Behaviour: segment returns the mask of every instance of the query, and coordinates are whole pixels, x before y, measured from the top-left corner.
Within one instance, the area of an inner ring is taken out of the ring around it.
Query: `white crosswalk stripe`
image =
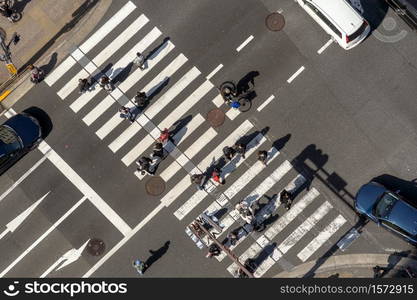
[[[141,52],[145,49],[161,35],[161,32],[156,28],[153,30],[138,43],[127,53],[112,66],[111,69],[106,72],[105,75],[112,79],[116,78],[132,61],[135,56],[137,51]],[[94,86],[94,90],[87,92],[83,94],[76,100],[69,106],[73,111],[77,113],[81,109],[99,93],[102,89],[96,83]],[[128,76],[131,77],[132,75]]]
[[[130,0],[111,18],[98,30],[87,40],[78,48],[85,54],[86,54],[91,50],[106,36],[124,20],[136,7]],[[45,82],[50,86],[51,86],[63,76],[67,73],[69,69],[76,64],[76,60],[75,60],[70,56],[62,63],[50,74],[45,78]]]
[[[304,249],[297,254],[298,258],[302,261],[304,262],[316,251],[338,230],[346,223],[346,219],[341,215],[338,215],[335,219],[312,240]]]
[[[204,212],[210,215],[218,214],[219,224],[209,229],[219,240],[223,239],[231,251],[237,251],[240,262],[255,258],[260,260],[254,273],[254,277],[262,277],[275,265],[279,265],[287,254],[295,252],[297,260],[304,262],[323,249],[328,242],[348,221],[340,214],[331,220],[326,220],[333,208],[329,201],[320,202],[315,211],[296,228],[291,228],[293,221],[300,218],[314,201],[320,201],[319,192],[313,186],[304,192],[307,180],[285,157],[281,159],[280,151],[273,147],[269,148],[266,166],[257,160],[255,155],[270,139],[256,129],[250,120],[239,121],[244,116],[240,110],[224,106],[225,116],[236,126],[229,134],[210,127],[202,113],[196,112],[196,107],[222,107],[225,103],[221,95],[212,93],[215,87],[210,80],[224,65],[220,64],[209,74],[202,74],[174,44],[169,38],[162,40],[163,33],[156,27],[150,26],[150,19],[140,12],[130,15],[131,22],[122,22],[137,8],[132,2],[128,2],[61,63],[44,81],[55,89],[59,98],[69,102],[69,107],[77,114],[86,114],[81,118],[87,126],[96,125],[94,131],[100,140],[112,138],[106,144],[113,153],[122,152],[121,161],[123,166],[130,167],[140,157],[148,154],[163,128],[168,128],[174,132],[173,142],[169,141],[164,145],[165,153],[174,159],[169,165],[170,158],[161,162],[156,173],[171,187],[159,200],[166,208],[176,201],[181,202],[173,213],[180,222],[187,216],[196,218]],[[249,204],[259,201],[265,195],[274,194],[266,204],[262,204],[254,217],[258,224],[276,217],[280,202],[278,196],[283,186],[297,195],[291,208],[267,226],[266,231],[259,233],[255,232],[252,225],[246,224],[234,206],[237,196],[245,192],[241,199]],[[227,179],[225,187],[220,185],[208,177],[203,189],[194,188],[189,175],[204,173],[221,160],[223,147],[233,145],[243,137],[250,137],[244,158],[238,154],[224,164],[221,171],[221,177]],[[106,69],[105,74],[113,80],[114,90],[107,94],[95,83],[92,90],[80,95],[75,93],[79,78],[98,77],[102,75],[103,66],[108,63],[111,69]],[[135,121],[131,124],[123,119],[117,111],[122,106],[135,108],[134,99],[130,98],[137,91],[144,91],[151,99],[149,105],[142,111],[137,108]],[[187,226],[185,232],[200,250],[213,242],[206,236],[199,239]],[[144,69],[130,68],[137,52],[148,52]],[[235,224],[238,230],[238,242],[231,245],[226,236]],[[324,227],[314,231],[318,233],[302,246],[298,242],[311,236],[308,232],[324,223]],[[116,28],[120,34],[104,46],[103,40]],[[232,275],[238,270],[238,266],[234,262],[226,268]],[[213,197],[204,210],[200,210],[201,204],[209,196]],[[223,252],[215,258],[221,262],[227,255]],[[145,176],[137,171],[133,174],[141,181]],[[232,176],[236,171],[241,171],[238,177]],[[249,238],[254,240],[250,243],[242,243]],[[92,49],[97,55],[89,57]],[[289,179],[290,173],[298,173]],[[124,28],[118,28],[123,23]]]
[[[67,83],[64,87],[59,90],[57,94],[61,99],[65,99],[68,95],[76,89],[78,85],[78,79],[82,78],[86,78],[97,71],[97,69],[119,49],[131,38],[150,20],[142,14],[139,18],[134,21],[128,28],[114,40],[104,49],[91,61],[84,65],[82,70]],[[83,60],[84,56],[77,60],[77,61],[83,64]]]

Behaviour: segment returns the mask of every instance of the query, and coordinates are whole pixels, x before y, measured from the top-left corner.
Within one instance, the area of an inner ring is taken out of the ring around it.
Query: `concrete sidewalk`
[[[317,261],[308,262],[297,266],[292,270],[287,272],[281,272],[274,277],[279,278],[301,278],[305,277],[312,278],[326,278],[330,277],[347,278],[373,278],[374,276],[373,267],[378,266],[388,269],[383,276],[383,278],[390,278],[401,277],[400,274],[402,274],[405,267],[410,267],[415,273],[417,269],[417,260],[413,258],[394,254],[361,254],[341,255],[329,257],[329,258],[321,263]]]
[[[9,41],[15,31],[21,37],[17,45],[11,44],[10,49],[12,56],[12,60],[18,70],[20,68],[20,76],[12,81],[9,88],[10,76],[4,63],[0,67],[0,78],[1,90],[13,90],[13,93],[0,103],[3,110],[9,107],[30,89],[31,85],[25,82],[26,76],[23,72],[28,64],[34,64],[41,67],[47,73],[59,64],[68,53],[88,35],[102,18],[111,4],[112,0],[39,0],[34,1],[28,0],[13,0],[14,4],[13,9],[22,13],[22,19],[14,24],[0,16],[0,32],[6,33],[5,42]],[[19,87],[18,92],[15,87]]]

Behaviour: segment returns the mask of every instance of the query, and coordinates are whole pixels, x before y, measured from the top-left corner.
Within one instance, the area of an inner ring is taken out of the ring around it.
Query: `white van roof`
[[[353,33],[360,28],[364,21],[361,15],[351,6],[344,0],[309,0],[313,3],[318,7],[324,12],[326,16],[333,20],[335,24],[336,24],[348,35]]]

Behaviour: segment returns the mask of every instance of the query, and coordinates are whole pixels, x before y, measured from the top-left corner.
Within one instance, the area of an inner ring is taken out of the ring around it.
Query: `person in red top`
[[[217,182],[222,185],[225,184],[225,180],[222,180],[220,176],[221,175],[221,171],[220,169],[216,167],[216,169],[215,167],[212,173],[212,179],[216,182]]]
[[[160,137],[158,139],[159,142],[165,144],[170,138],[170,133],[168,129],[166,128],[162,131],[161,132]]]

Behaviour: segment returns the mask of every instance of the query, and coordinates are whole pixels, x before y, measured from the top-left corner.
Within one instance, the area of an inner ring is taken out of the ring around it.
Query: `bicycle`
[[[251,102],[248,98],[248,96],[251,91],[241,95],[238,95],[236,86],[233,82],[229,81],[223,82],[220,86],[219,90],[222,97],[226,104],[235,109],[239,109],[239,111],[243,112],[247,112],[251,107]]]

